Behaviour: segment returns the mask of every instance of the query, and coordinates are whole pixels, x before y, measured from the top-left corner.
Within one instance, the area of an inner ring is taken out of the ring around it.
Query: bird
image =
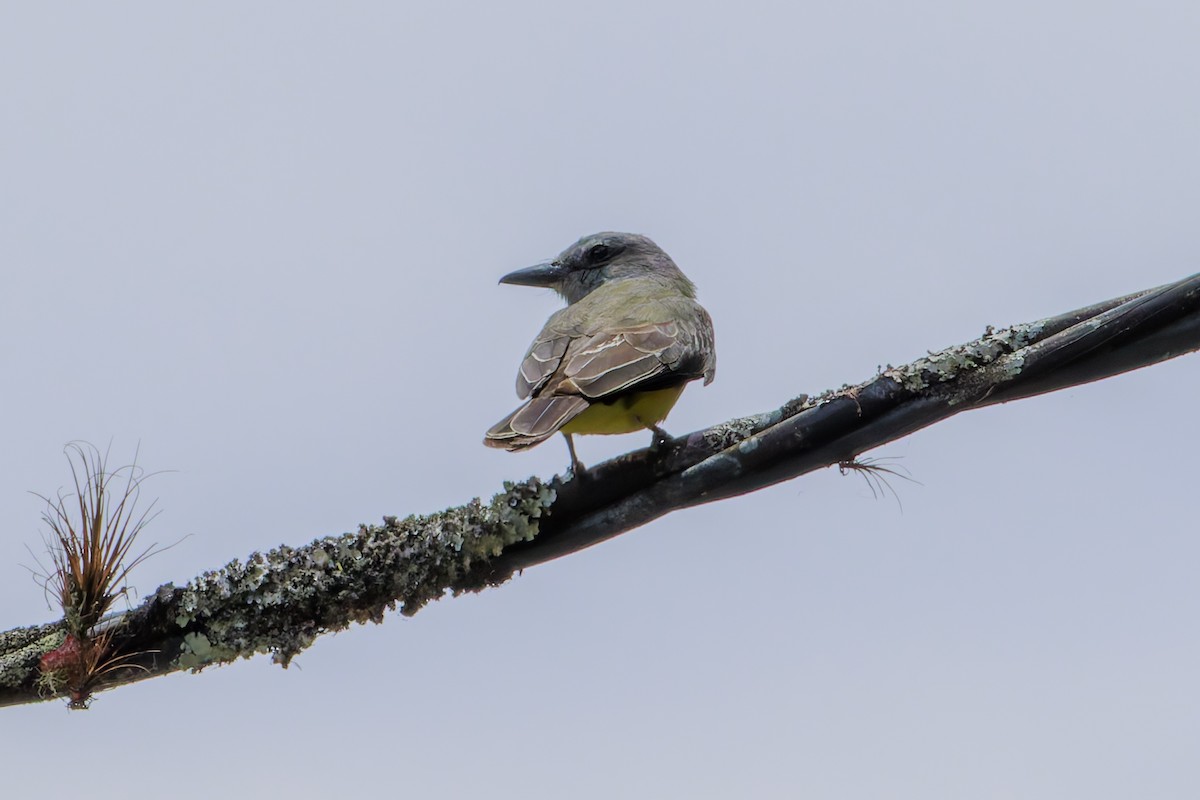
[[[561,431],[570,453],[572,474],[582,477],[587,472],[575,453],[573,434],[623,434],[647,429],[653,433],[652,448],[671,441],[660,425],[677,401],[687,383],[700,379],[708,386],[716,374],[715,340],[711,316],[697,301],[695,287],[664,250],[643,234],[603,232],[583,237],[551,260],[505,274],[499,284],[553,288],[568,304],[552,314],[527,351],[516,376],[516,395],[525,402],[489,429],[483,440],[487,446],[515,451],[533,447]]]

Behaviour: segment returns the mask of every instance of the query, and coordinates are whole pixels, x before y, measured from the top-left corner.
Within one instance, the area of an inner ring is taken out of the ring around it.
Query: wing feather
[[[579,395],[552,395],[532,398],[486,432],[484,443],[490,446],[513,450],[532,446],[550,437],[560,428],[588,407],[589,402]]]
[[[547,327],[532,344],[519,369],[516,384],[517,394],[522,399],[526,399],[543,387],[558,368],[571,342],[571,337],[555,333]]]

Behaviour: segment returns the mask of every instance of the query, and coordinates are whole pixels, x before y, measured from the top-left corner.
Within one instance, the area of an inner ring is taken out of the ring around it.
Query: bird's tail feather
[[[587,408],[590,402],[583,397],[572,395],[558,395],[532,398],[487,431],[484,441],[486,445],[512,451],[526,448],[537,444],[550,437],[564,425]]]

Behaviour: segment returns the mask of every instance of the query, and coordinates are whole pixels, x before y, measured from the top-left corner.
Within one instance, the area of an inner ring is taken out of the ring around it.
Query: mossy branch
[[[885,370],[870,381],[813,397],[801,396],[770,412],[735,419],[680,438],[663,449],[636,451],[591,468],[585,480],[527,481],[509,484],[487,504],[477,500],[439,513],[361,526],[357,532],[324,538],[302,547],[282,547],[198,576],[185,587],[163,586],[134,610],[107,617],[99,624],[121,662],[102,676],[94,690],[267,652],[284,666],[319,635],[369,620],[379,623],[389,607],[411,616],[432,599],[503,584],[518,571],[585,548],[676,510],[749,492],[825,467],[853,462],[860,454],[958,413],[1105,378],[1200,349],[1200,274],[1168,285],[1035,322],[987,332],[977,340],[931,354],[905,366]],[[46,687],[38,688],[39,660],[67,639],[65,622],[0,632],[0,706],[45,699]]]

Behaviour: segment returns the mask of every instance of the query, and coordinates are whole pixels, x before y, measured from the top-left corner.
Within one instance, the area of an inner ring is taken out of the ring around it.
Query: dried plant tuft
[[[142,483],[148,475],[135,463],[111,471],[106,467],[107,455],[88,443],[70,443],[66,449],[75,491],[61,491],[53,498],[38,495],[47,503],[42,518],[50,529],[45,539],[51,566],[40,575],[44,589],[62,608],[67,634],[63,644],[42,656],[40,687],[51,694],[67,693],[70,708],[86,708],[97,680],[105,674],[124,667],[133,667],[130,661],[136,654],[121,654],[114,648],[112,627],[100,632],[95,629],[117,600],[127,592],[126,580],[131,570],[156,551],[153,545],[133,554],[138,535],[156,515],[153,501],[141,512],[138,508]]]
[[[902,465],[885,466],[882,462],[889,459],[874,458],[860,459],[856,458],[839,462],[838,467],[841,474],[845,475],[851,472],[861,475],[866,482],[874,498],[879,499],[885,497],[889,494],[893,496],[902,512],[903,507],[898,494],[886,477],[890,476],[914,483],[918,483]]]

